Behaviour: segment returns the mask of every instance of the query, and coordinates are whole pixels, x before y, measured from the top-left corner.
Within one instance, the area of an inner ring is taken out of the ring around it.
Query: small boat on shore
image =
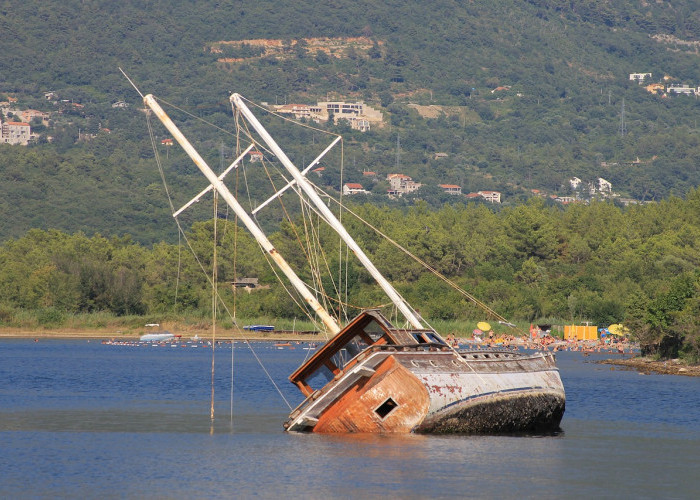
[[[169,332],[161,332],[157,333],[151,333],[140,336],[139,340],[142,342],[157,342],[168,341],[174,339],[175,335]]]
[[[274,327],[273,325],[247,325],[249,326],[244,326],[244,330],[247,330],[257,332],[273,332],[275,328]]]

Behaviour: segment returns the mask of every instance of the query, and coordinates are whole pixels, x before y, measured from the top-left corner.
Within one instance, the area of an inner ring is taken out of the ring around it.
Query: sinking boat
[[[432,329],[397,329],[377,310],[368,310],[355,317],[347,326],[289,377],[307,398],[290,415],[285,427],[288,431],[342,432],[496,433],[549,432],[558,430],[565,406],[565,395],[553,353],[526,354],[502,350],[454,350]]]
[[[565,408],[565,392],[553,354],[545,352],[528,354],[502,350],[456,350],[428,325],[381,274],[320,197],[305,175],[317,163],[320,156],[303,171],[299,171],[260,123],[238,94],[232,94],[231,103],[255,130],[293,179],[256,210],[291,187],[334,229],[383,290],[406,321],[406,327],[396,327],[378,310],[365,310],[341,328],[275,248],[252,217],[239,203],[223,182],[224,178],[256,144],[252,144],[218,177],[163,110],[152,95],[145,95],[144,101],[183,148],[206,177],[210,185],[175,215],[213,189],[221,196],[307,303],[334,336],[289,377],[306,398],[291,414],[283,427],[288,431],[328,433],[367,432],[405,433],[493,433],[548,432],[558,430]]]

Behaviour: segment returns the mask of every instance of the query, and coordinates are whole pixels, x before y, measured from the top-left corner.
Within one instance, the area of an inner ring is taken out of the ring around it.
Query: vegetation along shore
[[[529,324],[624,324],[647,358],[700,364],[700,143],[698,136],[700,13],[690,0],[645,2],[566,2],[551,0],[461,2],[434,0],[428,10],[422,2],[292,2],[293,7],[268,0],[173,0],[156,14],[132,1],[107,10],[98,2],[46,0],[39,16],[34,2],[18,2],[0,11],[0,68],[0,150],[0,329],[10,335],[139,335],[150,322],[179,334],[211,335],[211,264],[218,261],[215,287],[234,317],[288,331],[316,330],[301,314],[251,239],[219,210],[215,218],[208,202],[196,204],[181,218],[188,244],[178,245],[169,198],[179,207],[203,187],[184,152],[162,130],[152,137],[143,119],[143,102],[117,68],[122,67],[142,87],[181,107],[173,116],[212,164],[227,164],[236,157],[228,96],[233,90],[305,127],[290,132],[270,115],[264,118],[295,162],[306,163],[322,149],[323,135],[341,134],[342,153],[330,153],[309,175],[318,186],[338,197],[352,210],[342,222],[401,294],[441,333],[467,337],[479,320],[491,321],[497,334],[508,331],[469,300],[371,233],[365,221],[525,332]],[[336,283],[342,277],[346,317],[384,304],[367,273],[352,262],[340,273],[341,250],[322,229],[317,239],[328,243],[325,266]],[[297,270],[303,253],[289,236],[304,233],[302,209],[269,205],[259,218],[275,247]],[[253,150],[244,163],[251,186],[258,187],[274,157]],[[216,335],[239,335],[230,317],[219,310]],[[166,173],[173,191],[166,197],[159,167]],[[352,119],[327,110],[348,105]],[[304,280],[314,276],[307,267],[299,271]],[[245,278],[255,287],[235,288]]]
[[[683,199],[675,198],[652,205],[620,207],[608,202],[556,207],[537,201],[495,212],[481,205],[447,205],[435,212],[420,204],[404,210],[364,205],[354,206],[357,213],[441,273],[526,331],[529,323],[607,325],[624,322],[633,340],[640,343],[644,355],[697,363],[700,357],[700,275],[695,264],[700,261],[700,191],[694,190]],[[183,331],[211,328],[211,286],[194,257],[179,245],[162,242],[149,246],[137,243],[127,236],[109,237],[33,229],[22,237],[0,243],[0,327],[22,331],[65,330],[138,332],[148,323],[177,323]],[[253,241],[230,221],[219,221],[217,243],[218,263],[217,293],[238,318],[251,318],[250,324],[273,324],[277,330],[318,330],[312,322],[301,323],[300,313],[263,258]],[[397,288],[440,333],[468,336],[479,320],[490,320],[468,298],[446,287],[437,277],[425,272],[411,259],[401,258],[389,247],[366,235],[364,245]],[[362,308],[383,306],[369,276],[351,262],[346,277],[348,312],[350,318]],[[213,221],[197,222],[187,234],[189,243],[203,255],[212,254]],[[283,255],[297,255],[296,248],[274,232],[271,237]],[[252,288],[237,288],[234,283],[239,276],[256,276],[257,284]],[[220,312],[216,327],[222,331],[235,328],[229,316]],[[363,235],[363,227],[348,219],[351,231]],[[505,334],[510,327],[493,322]]]

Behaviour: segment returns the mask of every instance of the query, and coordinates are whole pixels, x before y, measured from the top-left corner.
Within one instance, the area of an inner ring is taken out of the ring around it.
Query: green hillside
[[[435,186],[440,183],[460,184],[462,191],[501,190],[506,204],[521,203],[535,189],[551,195],[573,195],[568,179],[577,177],[588,183],[601,177],[612,183],[614,192],[625,199],[656,200],[686,193],[700,182],[697,99],[691,96],[662,97],[629,80],[629,73],[653,73],[647,84],[672,76],[671,83],[700,87],[700,9],[697,1],[674,2],[505,0],[501,2],[413,1],[356,2],[256,1],[63,1],[0,2],[0,99],[16,97],[18,107],[52,112],[49,126],[35,128],[41,137],[29,147],[0,146],[0,185],[3,214],[0,239],[20,236],[33,227],[114,234],[131,233],[138,241],[153,242],[173,234],[163,227],[168,211],[156,168],[138,95],[118,71],[121,65],[144,91],[160,96],[202,119],[230,128],[229,92],[237,91],[255,101],[314,103],[323,99],[362,100],[384,112],[385,126],[364,134],[339,127],[346,137],[344,181],[360,182],[362,169],[385,175],[396,170],[396,143],[400,139],[400,170],[427,187],[419,196],[437,207],[448,200]],[[220,143],[231,144],[231,136],[195,126],[192,119],[182,116],[212,162],[219,163]],[[371,41],[370,49],[347,48],[332,55],[310,48],[305,39],[363,37]],[[173,151],[168,167],[180,173],[180,186],[196,192],[202,185],[183,154]],[[280,54],[264,55],[252,45],[220,45],[220,41],[282,39]],[[338,188],[339,174],[330,172],[320,181]],[[416,105],[438,110],[432,117],[421,116]],[[113,103],[124,100],[130,108],[112,108]],[[58,97],[52,102],[43,97],[51,90]],[[302,143],[291,149],[302,158]],[[413,199],[401,199],[393,204],[413,204]],[[386,183],[377,183],[376,192],[381,195]],[[448,155],[436,161],[437,151]]]
[[[343,133],[343,147],[330,154],[325,172],[312,179],[325,188],[338,190],[343,182],[363,183],[373,194],[355,198],[354,209],[424,261],[508,317],[518,321],[625,322],[650,353],[699,359],[698,189],[700,178],[697,89],[700,85],[700,1],[517,1],[262,1],[0,1],[0,119],[4,122],[28,121],[37,137],[27,145],[0,145],[0,325],[36,327],[65,324],[72,315],[108,313],[143,323],[143,315],[207,317],[211,293],[201,270],[212,268],[213,211],[210,202],[197,204],[181,218],[202,262],[181,251],[158,166],[162,167],[176,208],[206,185],[182,150],[161,143],[170,136],[156,123],[151,137],[140,97],[117,69],[122,66],[143,91],[173,104],[167,110],[214,168],[228,164],[236,149],[229,95],[235,90],[255,102],[314,104],[325,100],[362,101],[383,113],[383,122],[362,133],[342,121],[317,124],[317,129],[293,127],[267,115],[261,118],[296,163],[305,165],[325,142],[324,132]],[[348,216],[345,223],[401,292],[433,320],[470,322],[484,317],[468,300],[444,287]],[[218,279],[223,300],[234,301],[229,281],[241,276],[256,276],[268,287],[240,299],[239,311],[247,317],[296,317],[297,312],[248,237],[238,237],[230,221],[221,223]],[[337,246],[337,238],[307,226],[289,203],[291,220],[270,235],[277,249],[299,268],[307,249],[299,235]],[[358,308],[384,302],[365,274],[352,264],[344,274],[347,302]],[[438,184],[457,184],[465,193],[495,189],[503,194],[503,204],[477,204],[443,193]],[[586,187],[602,178],[612,184],[612,199],[562,207],[552,197],[597,198]],[[386,196],[388,173],[404,173],[424,187],[393,201]],[[241,181],[260,193],[267,172],[250,165]],[[263,225],[281,220],[283,214],[279,208],[265,211]],[[341,252],[336,247],[325,264],[333,274]],[[632,73],[647,74],[643,86],[629,78]],[[622,208],[622,201],[659,203]],[[365,180],[364,170],[378,173],[376,182]],[[684,89],[692,95],[676,95],[668,86]],[[569,182],[574,176],[582,181],[576,190]],[[316,273],[301,266],[304,279]],[[317,285],[331,288],[324,275]],[[243,256],[237,263],[233,247]]]

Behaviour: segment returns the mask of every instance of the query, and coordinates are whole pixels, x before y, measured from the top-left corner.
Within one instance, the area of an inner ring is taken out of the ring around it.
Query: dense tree
[[[605,202],[554,209],[540,202],[495,213],[482,205],[446,205],[435,211],[423,202],[409,208],[380,208],[370,204],[350,207],[361,218],[394,240],[386,241],[349,214],[344,215],[345,224],[399,290],[429,319],[479,319],[485,313],[429,272],[420,263],[455,282],[506,317],[529,322],[548,318],[568,322],[588,321],[602,326],[623,321],[648,353],[668,357],[698,358],[697,308],[700,295],[700,278],[695,270],[700,260],[700,219],[697,214],[698,191],[692,191],[686,201],[675,199],[667,202],[623,209]],[[294,317],[302,314],[286,292],[252,238],[229,220],[194,223],[182,247],[162,242],[148,249],[126,237],[110,238],[35,229],[0,246],[0,322],[11,323],[14,310],[38,311],[46,322],[58,322],[72,313],[108,311],[116,315],[189,313],[202,314],[209,308],[214,229],[217,235],[218,290],[224,301],[244,316]],[[355,307],[377,307],[387,300],[357,262],[344,263],[347,252],[328,228],[315,226],[314,220],[288,222],[270,237],[300,276],[331,297],[341,292],[341,301]],[[257,277],[265,287],[250,294],[233,294],[230,283],[241,277]],[[318,269],[308,267],[309,261],[319,264]],[[406,249],[415,258],[409,258],[399,247]],[[336,302],[326,304],[335,311]]]

